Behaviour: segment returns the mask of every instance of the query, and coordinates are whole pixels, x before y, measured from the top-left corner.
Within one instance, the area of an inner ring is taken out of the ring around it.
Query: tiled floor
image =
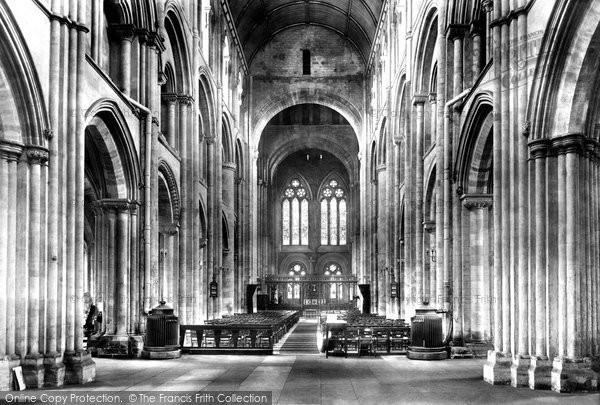
[[[492,386],[482,381],[482,360],[448,360],[431,362],[410,360],[403,356],[370,357],[326,357],[322,354],[312,355],[234,356],[226,355],[186,355],[176,360],[121,360],[95,359],[97,366],[97,380],[86,386],[68,386],[69,390],[94,391],[130,391],[153,390],[188,391],[215,391],[226,390],[273,391],[273,403],[284,404],[380,404],[403,403],[469,403],[473,404],[510,403],[530,404],[535,403],[600,404],[600,393],[571,395],[504,386]]]

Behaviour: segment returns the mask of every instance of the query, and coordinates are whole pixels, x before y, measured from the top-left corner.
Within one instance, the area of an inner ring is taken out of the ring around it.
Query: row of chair
[[[332,352],[342,353],[347,357],[348,352],[353,352],[359,355],[364,354],[374,355],[378,353],[406,353],[410,344],[410,327],[390,328],[392,329],[383,328],[353,327],[344,325],[328,328],[326,330],[326,339],[327,341],[325,345],[326,357]]]

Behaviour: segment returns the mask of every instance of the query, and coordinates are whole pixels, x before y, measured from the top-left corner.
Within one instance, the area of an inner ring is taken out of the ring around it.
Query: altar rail
[[[281,339],[300,318],[301,312],[291,312],[275,322],[269,324],[263,323],[224,323],[200,325],[180,325],[180,346],[183,353],[200,354],[272,354],[274,345]]]

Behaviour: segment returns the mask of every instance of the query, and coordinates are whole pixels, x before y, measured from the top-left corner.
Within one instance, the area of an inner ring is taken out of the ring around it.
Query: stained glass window
[[[337,212],[337,199],[333,197],[330,201],[330,245],[338,245],[338,236],[337,217],[338,219]]]
[[[301,233],[300,244],[303,245],[307,245],[308,243],[308,201],[304,198],[301,203],[301,215],[300,219],[301,221]]]
[[[285,199],[282,204],[282,221],[283,225],[282,230],[283,245],[290,245],[290,205],[289,200]]]
[[[291,229],[292,235],[292,245],[300,245],[300,225],[299,227],[300,214],[299,210],[300,210],[299,200],[295,197],[292,201],[291,218],[292,225]]]
[[[283,198],[281,207],[282,211],[282,245],[308,245],[308,232],[309,228],[308,221],[308,192],[306,188],[298,178],[292,179],[283,192]]]
[[[339,204],[339,244],[341,245],[345,245],[346,243],[346,236],[347,232],[346,225],[346,203],[345,199],[340,199]]]
[[[338,180],[333,179],[324,184],[327,184],[322,190],[320,198],[321,218],[321,245],[345,245],[347,242],[347,211],[346,192]]]
[[[327,245],[328,243],[329,228],[328,227],[328,200],[324,198],[321,202],[321,244],[323,245]]]

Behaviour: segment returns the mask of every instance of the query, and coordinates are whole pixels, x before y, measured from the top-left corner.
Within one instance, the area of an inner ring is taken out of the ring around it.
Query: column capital
[[[446,32],[447,39],[453,41],[457,39],[462,39],[464,38],[466,33],[469,29],[469,25],[457,24],[451,24],[447,27]]]
[[[133,40],[135,33],[135,27],[131,24],[114,24],[110,26],[110,31],[120,39],[125,40],[130,42]]]
[[[161,99],[166,102],[169,103],[174,103],[178,101],[178,97],[177,94],[171,93],[166,93],[161,95]]]
[[[432,105],[433,104],[437,103],[437,93],[435,92],[430,92],[429,95],[429,101]]]
[[[213,136],[204,136],[204,141],[209,145],[211,145],[215,143],[215,137]]]
[[[164,44],[164,40],[161,36],[157,31],[151,31],[153,32],[148,32],[146,39],[146,43],[151,47],[155,47],[158,51],[163,52],[166,48]]]
[[[570,133],[559,136],[550,139],[551,145],[552,148],[556,149],[558,154],[571,153],[582,153],[584,149],[584,145],[586,138],[583,134],[579,133]]]
[[[43,165],[48,161],[49,157],[49,153],[47,149],[43,147],[35,145],[26,145],[26,151],[27,157],[30,164],[38,164]]]
[[[223,162],[222,165],[222,169],[225,170],[229,170],[235,172],[237,169],[237,165],[233,162]]]
[[[477,209],[483,209],[491,207],[493,204],[493,198],[492,194],[478,194],[473,193],[469,194],[463,194],[460,199],[465,207],[470,210]]]
[[[539,158],[543,158],[547,156],[550,142],[548,138],[539,138],[541,139],[536,139],[529,142],[528,144],[530,152],[531,158],[535,159]]]
[[[183,94],[179,94],[178,96],[177,94],[177,100],[179,101],[180,105],[187,106],[185,107],[192,105],[194,100],[192,96]]]
[[[0,139],[0,157],[9,161],[17,161],[22,154],[23,150],[23,145],[18,143]]]
[[[428,102],[428,95],[422,94],[415,94],[412,99],[412,101],[413,105],[417,105],[419,104],[423,105],[427,100]]]
[[[380,164],[376,166],[376,173],[379,173],[386,170],[387,167],[386,164]]]
[[[135,206],[135,203],[128,199],[103,199],[98,201],[102,205],[103,209],[112,210],[121,212],[125,212],[129,210],[133,206]]]

